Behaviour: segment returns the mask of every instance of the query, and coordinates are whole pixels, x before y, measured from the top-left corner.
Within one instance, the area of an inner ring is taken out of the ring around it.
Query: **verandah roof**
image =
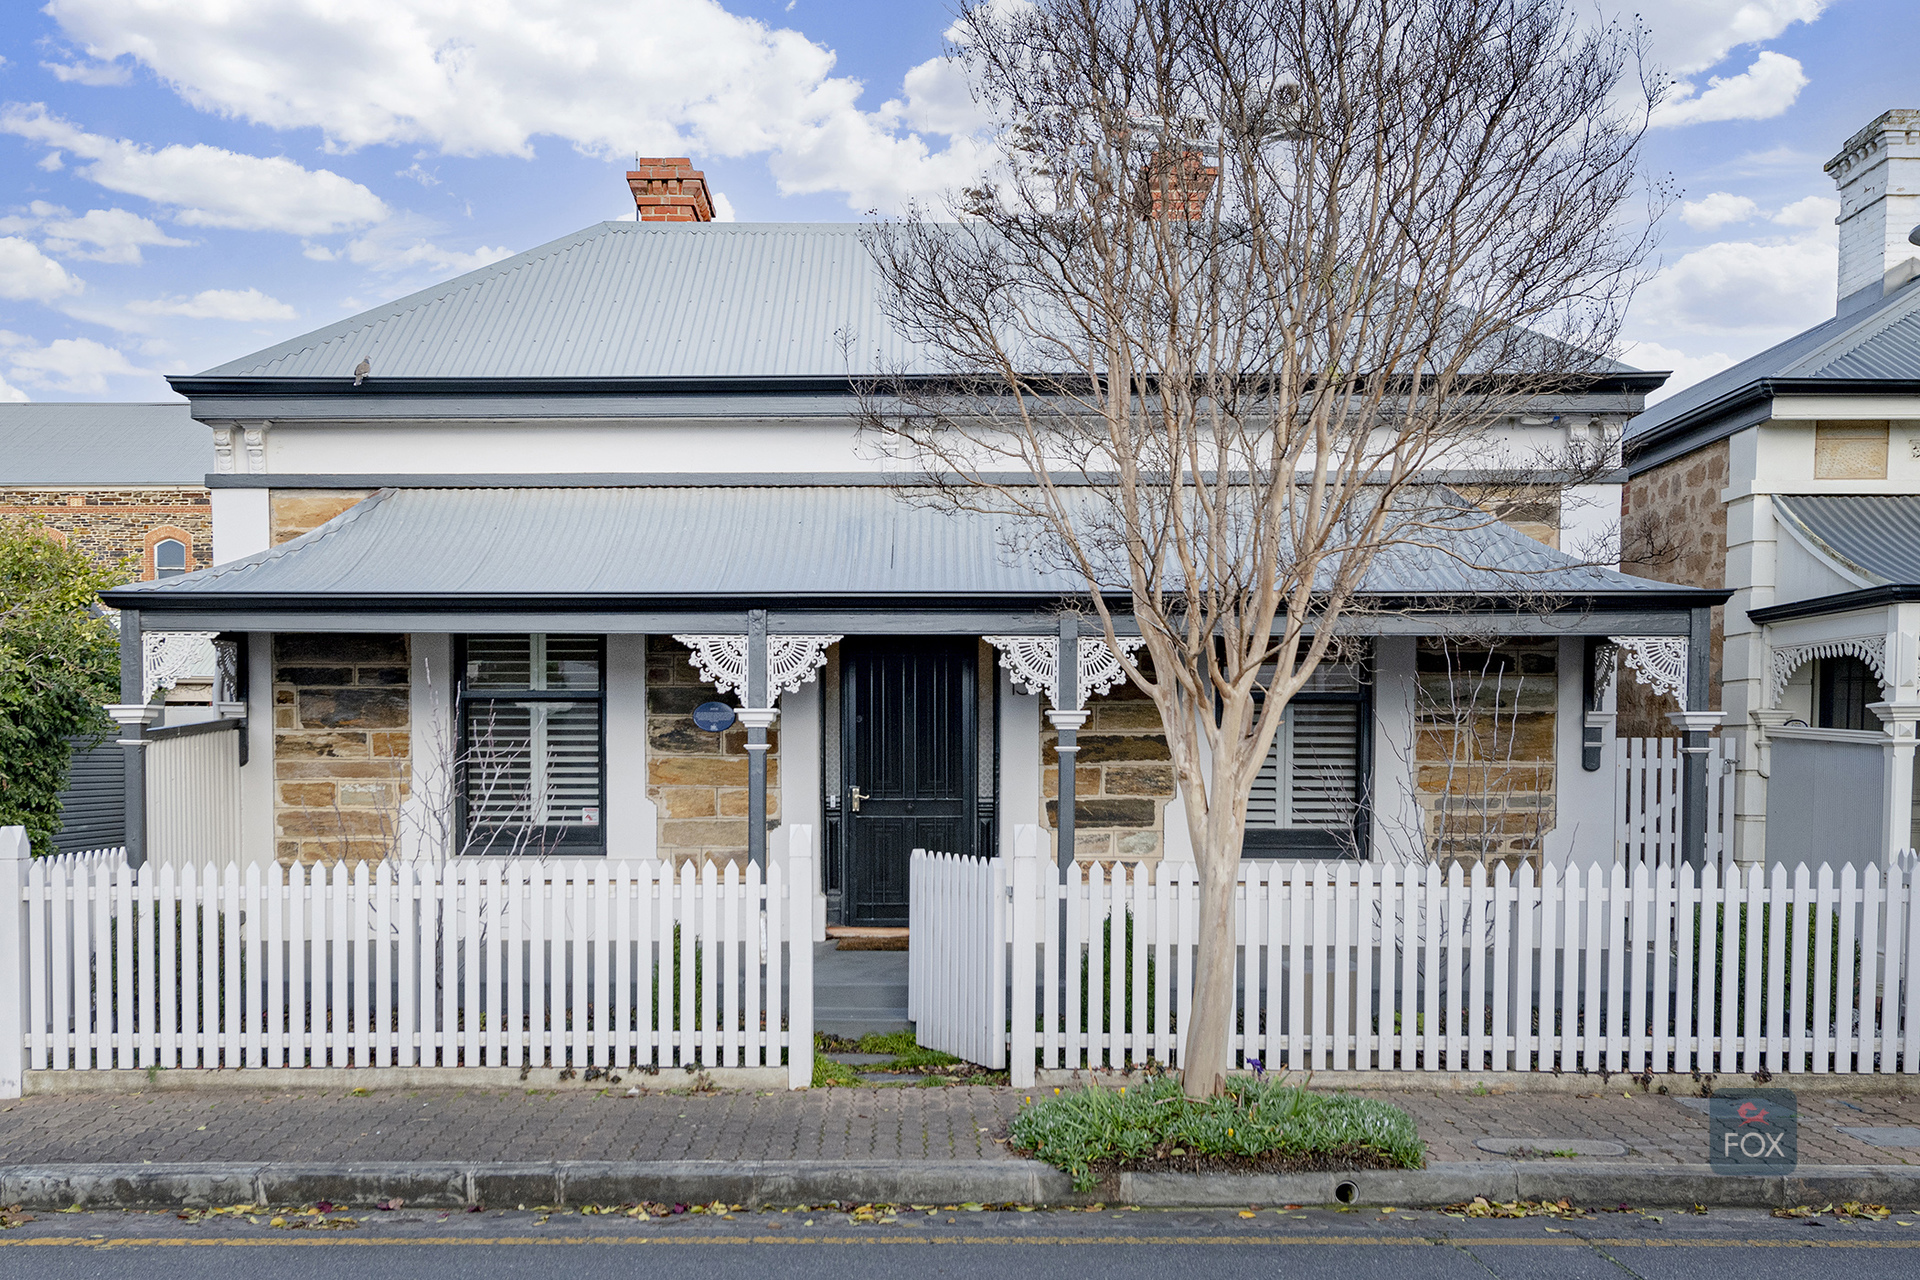
[[[1036,610],[1085,592],[1083,579],[1017,551],[1005,518],[916,506],[883,486],[436,488],[383,490],[306,535],[257,555],[176,578],[130,585],[107,594],[108,603],[161,619],[171,613],[234,614],[251,611],[582,610],[828,607],[857,613],[927,607]],[[1372,596],[1428,603],[1562,596],[1586,610],[1679,610],[1717,603],[1724,593],[1705,593],[1585,565],[1501,524],[1473,517],[1448,537],[1458,552],[1402,545],[1377,560],[1365,589]]]

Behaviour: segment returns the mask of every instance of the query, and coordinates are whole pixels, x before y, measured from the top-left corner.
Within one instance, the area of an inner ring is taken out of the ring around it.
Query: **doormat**
[[[898,936],[846,936],[836,939],[836,951],[891,951],[904,952],[909,950],[909,938],[903,933]]]

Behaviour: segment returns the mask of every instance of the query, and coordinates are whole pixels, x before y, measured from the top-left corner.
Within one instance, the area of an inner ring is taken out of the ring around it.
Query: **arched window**
[[[155,543],[153,550],[155,577],[163,579],[181,575],[187,572],[187,547],[179,539],[167,538]]]

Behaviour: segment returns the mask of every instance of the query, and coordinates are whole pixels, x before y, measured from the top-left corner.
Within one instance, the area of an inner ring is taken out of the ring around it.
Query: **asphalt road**
[[[73,1213],[40,1215],[0,1234],[0,1275],[13,1280],[126,1277],[148,1280],[246,1280],[352,1276],[356,1280],[492,1280],[496,1277],[700,1276],[704,1280],[892,1280],[982,1276],[1062,1280],[1245,1280],[1250,1277],[1338,1277],[1342,1280],[1424,1280],[1428,1277],[1594,1277],[1782,1278],[1841,1272],[1851,1280],[1920,1275],[1920,1213],[1877,1222],[1779,1220],[1759,1211],[1613,1212],[1575,1220],[1461,1220],[1430,1211],[1261,1210],[1249,1219],[1233,1211],[896,1211],[891,1222],[854,1222],[848,1213],[829,1210],[692,1215],[650,1220],[533,1211],[395,1212],[346,1210],[355,1225],[320,1229],[312,1216],[248,1215],[183,1220],[172,1213]]]

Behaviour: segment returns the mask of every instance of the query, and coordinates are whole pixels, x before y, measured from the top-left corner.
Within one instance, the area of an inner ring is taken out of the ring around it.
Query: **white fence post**
[[[1011,937],[1012,956],[1008,974],[1011,986],[1008,1070],[1010,1085],[1020,1088],[1032,1087],[1036,1079],[1037,1030],[1035,1000],[1038,975],[1036,971],[1036,949],[1041,921],[1039,879],[1043,834],[1036,824],[1020,824],[1015,827],[1010,883]],[[996,1041],[1000,1031],[992,1028]],[[1056,927],[1050,919],[1046,926]]]
[[[27,869],[30,864],[30,846],[23,826],[0,827],[0,1098],[22,1097],[24,1081],[25,995],[33,974],[27,947],[26,908],[24,897]]]
[[[812,1085],[814,1050],[814,1011],[813,984],[812,827],[808,824],[796,824],[788,828],[787,891],[787,936],[789,941],[788,1060],[789,1088],[806,1088]],[[777,998],[777,992],[769,992],[770,998]]]

